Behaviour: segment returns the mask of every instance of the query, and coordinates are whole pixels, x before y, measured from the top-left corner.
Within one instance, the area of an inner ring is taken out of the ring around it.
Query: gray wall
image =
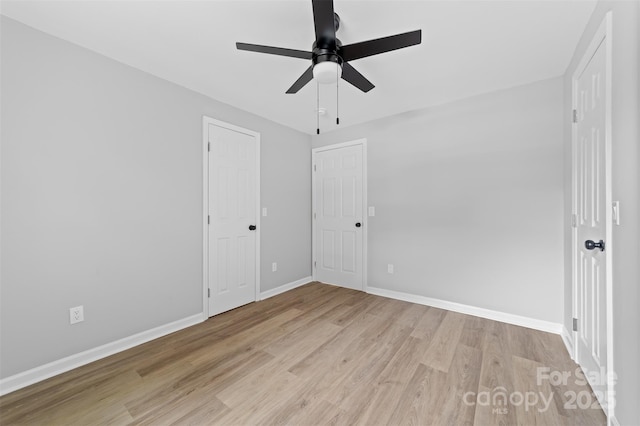
[[[563,178],[562,77],[468,99],[433,108],[415,111],[312,137],[313,147],[362,138],[368,139],[368,205],[376,207],[376,217],[369,218],[368,241],[368,286],[376,287],[445,300],[558,323],[562,322],[563,296]],[[387,263],[395,264],[395,274],[387,274]]]
[[[2,235],[0,377],[5,377],[161,325],[196,314],[202,311],[202,115],[223,120],[261,133],[261,203],[269,208],[269,216],[261,219],[262,292],[310,275],[310,137],[221,103],[2,17],[2,97],[1,221]],[[84,304],[86,322],[69,326],[68,308]],[[270,262],[279,262],[279,272],[271,273]]]
[[[639,148],[640,132],[639,80],[640,70],[640,3],[636,1],[600,1],[597,5],[577,48],[565,75],[565,144],[565,225],[565,326],[570,330],[572,313],[571,296],[572,277],[571,262],[571,226],[570,222],[571,204],[571,128],[569,115],[571,111],[571,78],[602,20],[609,10],[613,11],[613,62],[612,125],[613,199],[621,202],[621,225],[613,227],[613,240],[610,245],[614,255],[613,270],[614,370],[618,377],[615,416],[622,425],[640,424],[640,338],[640,294],[638,289],[640,282],[640,231],[638,226],[640,185],[640,152]]]

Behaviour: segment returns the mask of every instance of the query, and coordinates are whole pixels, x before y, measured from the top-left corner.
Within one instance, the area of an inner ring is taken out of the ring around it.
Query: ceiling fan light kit
[[[313,15],[316,40],[313,43],[311,51],[306,51],[245,43],[236,43],[237,50],[242,50],[311,60],[311,65],[293,84],[285,93],[290,94],[296,93],[314,78],[318,84],[337,83],[341,78],[365,93],[376,87],[348,62],[363,58],[419,44],[421,43],[421,30],[345,45],[336,38],[336,33],[340,25],[340,18],[334,11],[333,0],[312,0]]]
[[[323,84],[327,84],[331,83],[335,84],[339,78],[342,74],[342,65],[336,62],[330,62],[328,61],[317,64],[313,67],[313,77],[318,83]]]

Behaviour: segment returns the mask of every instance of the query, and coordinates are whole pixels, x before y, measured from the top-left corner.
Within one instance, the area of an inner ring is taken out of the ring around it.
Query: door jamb
[[[362,146],[362,160],[363,164],[362,171],[362,221],[363,225],[362,256],[362,292],[368,292],[367,277],[367,273],[368,255],[367,251],[368,243],[368,225],[367,176],[367,138],[359,139],[320,147],[312,149],[312,266],[312,275],[314,282],[316,279],[316,269],[315,265],[316,257],[316,222],[313,216],[316,210],[315,191],[316,176],[313,170],[313,168],[316,163],[316,154],[320,152],[360,145]]]
[[[605,238],[607,245],[605,255],[606,277],[605,281],[606,295],[606,314],[605,318],[607,335],[606,344],[607,359],[606,372],[607,388],[606,395],[603,395],[604,401],[600,401],[607,416],[609,422],[614,418],[615,402],[615,382],[613,340],[613,289],[612,266],[613,253],[612,222],[612,127],[612,23],[612,12],[608,11],[582,57],[572,76],[572,109],[577,110],[578,103],[577,84],[578,79],[599,47],[604,43],[606,50],[606,71],[605,85],[606,89],[605,108]],[[572,317],[577,318],[578,309],[577,290],[578,246],[576,225],[572,229]],[[577,217],[577,123],[572,123],[571,127],[572,159],[572,216]],[[573,359],[578,361],[578,332],[573,330]]]
[[[260,197],[260,133],[225,122],[203,115],[202,150],[203,166],[202,223],[203,245],[203,259],[202,280],[203,290],[202,294],[203,306],[202,315],[203,321],[209,319],[209,299],[208,292],[209,270],[208,260],[209,252],[208,236],[209,194],[209,125],[213,125],[255,137],[256,143],[256,173],[255,177],[256,201],[256,240],[255,263],[255,294],[254,301],[260,300],[260,271],[261,267],[260,258],[261,247],[260,243],[261,227],[260,221],[261,217],[260,212],[261,208]]]

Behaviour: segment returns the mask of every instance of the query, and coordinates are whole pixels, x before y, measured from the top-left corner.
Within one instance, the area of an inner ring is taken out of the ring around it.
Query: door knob
[[[254,231],[252,230],[256,230],[256,226],[254,225],[249,225],[249,230]]]
[[[599,248],[601,252],[605,250],[605,243],[602,239],[597,243],[591,240],[586,240],[585,243],[585,248],[589,250],[594,250],[595,248]]]
[[[358,222],[354,225],[359,228],[360,226],[361,228],[361,223],[359,222]]]

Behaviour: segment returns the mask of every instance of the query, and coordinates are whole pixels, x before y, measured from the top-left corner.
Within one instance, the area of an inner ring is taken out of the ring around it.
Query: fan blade
[[[375,87],[372,83],[368,80],[354,68],[350,64],[345,62],[342,66],[342,79],[343,79],[362,91],[366,93]]]
[[[333,2],[332,0],[312,0],[313,12],[317,47],[323,49],[335,50],[336,46],[335,24]]]
[[[340,55],[344,61],[350,61],[391,51],[419,44],[421,43],[421,30],[409,32],[381,38],[342,46]]]
[[[259,45],[253,44],[243,43],[237,42],[236,46],[238,50],[242,50],[263,53],[297,58],[306,59],[312,59],[312,52],[303,51],[299,50],[276,47]]]
[[[310,66],[299,78],[286,92],[288,94],[292,94],[296,93],[309,82],[313,79],[313,66]]]

